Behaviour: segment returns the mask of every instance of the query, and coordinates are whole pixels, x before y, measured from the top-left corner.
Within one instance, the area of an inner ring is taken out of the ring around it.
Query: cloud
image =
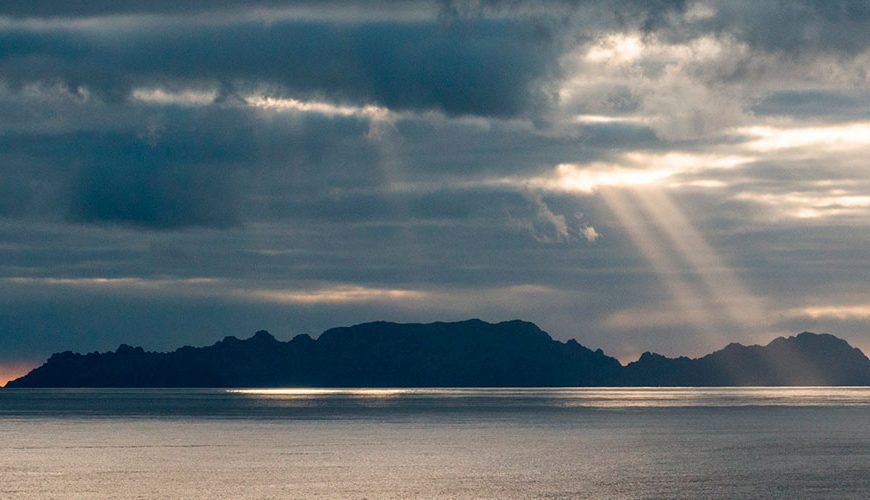
[[[564,215],[558,215],[552,212],[540,195],[532,195],[529,199],[534,211],[534,215],[529,224],[529,229],[536,240],[543,242],[562,242],[571,239],[571,235]]]
[[[177,2],[170,0],[155,0],[145,3],[132,0],[119,0],[109,3],[96,0],[82,0],[72,3],[54,0],[11,0],[0,5],[0,14],[15,19],[92,19],[143,16],[163,16],[170,17],[183,16],[208,19],[249,18],[265,20],[277,18],[301,18],[328,19],[335,21],[355,21],[377,19],[414,19],[420,15],[431,16],[436,9],[432,8],[432,2],[407,1],[400,4],[374,1],[361,5],[343,1],[315,0],[215,0],[208,2]]]
[[[870,144],[870,122],[852,122],[839,125],[781,127],[761,126],[745,127],[737,129],[737,133],[746,135],[752,138],[744,147],[756,151],[767,152],[794,149],[811,149],[813,154],[828,153],[833,153],[838,151],[863,148]]]
[[[0,140],[8,145],[6,158],[26,162],[28,167],[35,164],[50,173],[41,179],[42,187],[34,186],[29,196],[37,197],[40,190],[50,189],[54,194],[54,209],[74,221],[95,222],[117,222],[158,229],[192,226],[228,227],[240,222],[240,206],[243,187],[237,174],[241,155],[249,140],[242,128],[223,121],[217,126],[208,124],[208,118],[192,120],[199,125],[196,130],[184,129],[193,122],[186,117],[176,121],[159,120],[145,126],[141,132],[81,132],[57,134],[10,134],[3,136]],[[12,164],[0,167],[5,172]]]
[[[802,317],[807,317],[815,319],[824,318],[830,318],[842,320],[855,319],[865,319],[870,318],[870,305],[866,304],[858,305],[818,305],[801,308],[791,309],[787,314],[791,316]]]
[[[581,227],[580,231],[582,235],[587,241],[591,243],[596,241],[601,235],[593,226],[589,225],[585,225]]]
[[[73,219],[88,222],[121,222],[150,228],[161,229],[191,226],[228,227],[239,223],[239,194],[235,184],[213,166],[184,167],[165,163],[158,160],[149,161],[150,152],[139,151],[143,159],[122,156],[112,163],[100,163],[83,168],[72,187],[71,210],[70,215]]]
[[[0,44],[9,48],[0,55],[0,67],[8,82],[17,86],[36,81],[59,81],[69,88],[85,87],[108,98],[123,99],[133,91],[163,83],[196,85],[228,83],[243,87],[272,86],[282,94],[298,97],[322,95],[333,101],[379,105],[398,110],[439,110],[452,115],[512,116],[543,105],[546,99],[539,85],[553,74],[556,43],[529,24],[508,20],[479,20],[448,23],[369,23],[338,26],[322,22],[277,21],[269,24],[246,22],[217,25],[177,22],[144,22],[143,26],[119,33],[109,24],[91,29],[58,28],[41,31],[0,29]],[[114,37],[122,43],[106,43]]]
[[[225,228],[244,223],[252,211],[259,218],[268,213],[273,191],[286,197],[295,192],[311,192],[312,181],[320,189],[349,183],[357,187],[378,180],[365,170],[377,161],[375,145],[365,136],[371,127],[366,117],[347,116],[299,115],[262,117],[256,108],[216,105],[185,107],[95,103],[86,110],[66,108],[62,99],[55,116],[42,128],[32,119],[31,129],[5,123],[13,128],[0,135],[3,151],[0,155],[0,191],[10,191],[0,204],[0,213],[68,219],[76,222],[119,223],[154,229],[170,229],[196,226]],[[45,105],[41,98],[26,99],[22,106],[36,108]],[[337,163],[346,163],[352,157],[357,169],[330,168]]]
[[[527,191],[524,196],[528,203],[527,207],[515,207],[509,214],[510,220],[516,227],[528,232],[535,241],[548,244],[573,242],[582,239],[591,243],[596,241],[600,236],[597,230],[587,223],[583,223],[583,214],[579,212],[569,215],[555,213],[545,199],[541,192],[533,191]],[[522,214],[523,210],[527,210],[527,214]]]
[[[116,294],[152,295],[190,297],[211,297],[232,300],[304,305],[381,302],[397,301],[401,302],[430,300],[431,294],[417,290],[390,289],[346,284],[337,284],[326,286],[295,286],[291,288],[264,289],[230,281],[212,278],[170,278],[148,279],[135,277],[61,278],[9,277],[0,280],[7,283],[30,287],[57,287],[69,289],[78,289],[93,292],[103,292],[110,291]]]
[[[754,113],[761,115],[784,116],[814,118],[824,118],[838,120],[846,119],[855,120],[870,120],[870,96],[867,91],[842,90],[832,91],[825,89],[815,90],[798,90],[774,92],[765,97],[751,108]]]
[[[727,34],[745,40],[753,47],[764,50],[791,54],[813,52],[848,54],[865,51],[870,41],[866,26],[870,16],[870,7],[865,2],[846,0],[832,0],[828,1],[806,0],[758,3],[746,0],[736,1],[712,2],[714,14],[698,21],[698,28]]]
[[[867,133],[867,20],[860,2],[0,2],[0,351],[31,360],[59,349],[111,348],[123,341],[170,348],[269,327],[287,335],[372,319],[433,320],[483,316],[535,320],[559,338],[575,337],[617,355],[654,350],[672,353],[700,353],[722,345],[701,334],[672,301],[663,300],[663,283],[679,278],[696,289],[703,279],[679,259],[663,274],[654,274],[626,227],[649,233],[650,242],[668,240],[642,213],[635,221],[623,222],[607,201],[657,191],[671,201],[770,310],[783,316],[773,329],[806,329],[805,325],[866,338],[868,321],[849,306],[867,295],[870,173],[864,154]],[[773,333],[717,332],[724,338],[752,342]],[[819,304],[816,318],[782,312]],[[655,226],[675,228],[673,215]]]

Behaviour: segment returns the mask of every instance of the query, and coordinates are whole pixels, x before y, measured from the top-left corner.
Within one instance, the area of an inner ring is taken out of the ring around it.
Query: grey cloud
[[[179,2],[168,0],[156,0],[148,2],[141,2],[134,0],[120,0],[112,2],[92,1],[87,0],[71,2],[52,0],[10,0],[0,5],[0,14],[17,17],[81,17],[106,15],[154,13],[171,13],[188,14],[199,11],[226,8],[237,8],[246,5],[261,5],[280,4],[280,1],[264,1],[250,2],[231,0],[203,3],[205,2]]]
[[[769,95],[752,107],[752,111],[760,115],[779,115],[799,117],[826,117],[836,119],[867,119],[870,115],[870,93],[863,91],[832,91],[822,89],[818,90],[792,91],[775,92]]]
[[[645,31],[651,31],[670,21],[672,17],[684,11],[689,3],[685,0],[616,0],[609,2],[602,2],[591,0],[547,0],[539,1],[517,0],[440,0],[442,18],[453,19],[496,17],[533,17],[545,14],[553,18],[562,20],[563,24],[575,24],[588,28],[600,27],[638,29]]]
[[[850,0],[775,0],[760,2],[749,0],[709,0],[695,3],[710,11],[706,15],[682,17],[674,15],[658,18],[662,20],[656,27],[656,34],[673,41],[684,40],[714,34],[721,37],[730,37],[748,44],[754,49],[792,57],[820,53],[850,55],[865,51],[870,40],[866,24],[870,18],[870,7],[866,2]]]
[[[130,133],[75,133],[45,136],[41,134],[10,134],[0,137],[0,142],[6,145],[0,172],[13,172],[20,180],[22,205],[43,203],[74,220],[91,221],[115,221],[156,228],[168,228],[191,225],[226,226],[237,223],[242,187],[232,169],[226,167],[240,161],[237,141],[214,130],[202,130],[180,142],[170,126],[169,133],[156,142]],[[42,200],[44,190],[51,194],[51,200]],[[23,166],[23,170],[17,171],[16,164]]]
[[[753,154],[739,137],[716,127],[701,139],[658,138],[644,109],[646,95],[667,94],[655,112],[726,127],[736,123],[721,111],[738,107],[747,123],[800,125],[806,117],[816,124],[866,118],[867,97],[859,68],[829,77],[827,70],[859,65],[860,33],[850,42],[843,39],[863,24],[861,14],[819,4],[719,4],[712,18],[686,22],[683,3],[620,2],[627,10],[602,2],[475,2],[444,5],[441,17],[387,15],[379,3],[364,19],[320,14],[306,19],[234,17],[236,3],[86,3],[72,4],[2,4],[0,25],[0,215],[0,357],[43,356],[60,349],[109,349],[124,341],[162,349],[268,328],[283,337],[371,319],[420,321],[480,316],[496,321],[519,316],[536,322],[560,338],[574,337],[620,356],[652,349],[672,354],[718,348],[687,325],[638,327],[607,322],[619,310],[660,311],[660,316],[677,315],[663,283],[598,193],[533,192],[522,179],[549,179],[558,163],[618,163],[632,152],[655,159],[667,153]],[[773,220],[760,203],[736,198],[740,193],[781,195],[837,189],[843,196],[865,196],[869,188],[859,149],[817,157],[808,149],[761,154],[762,160],[726,169],[703,169],[674,175],[667,194],[749,288],[782,308],[848,291],[855,297],[866,296],[868,248],[865,217]],[[442,299],[425,304],[391,303],[299,306],[152,290],[145,286],[135,294],[22,284],[13,277],[55,278],[210,279],[243,287],[289,290],[346,284],[440,292]],[[659,59],[633,61],[609,75],[595,73],[593,63],[562,67],[565,50],[587,48],[603,32],[639,34]],[[356,105],[375,103],[391,108],[386,117],[253,109],[240,98],[258,94]],[[146,103],[129,95],[136,88],[217,90],[217,100],[192,106]],[[561,103],[553,96],[565,76],[580,79],[576,100]],[[625,116],[626,123],[573,123],[574,114]],[[666,46],[665,38],[693,40],[710,35],[713,45]],[[673,86],[658,85],[670,58],[676,58]],[[587,224],[603,235],[593,246],[580,238]],[[796,34],[785,33],[776,11],[797,23]],[[863,321],[843,326],[858,335]],[[825,38],[838,25],[845,34]],[[798,330],[797,319],[781,323]]]
[[[595,242],[599,236],[597,230],[590,226],[578,209],[576,201],[572,203],[559,202],[559,200],[547,200],[540,192],[525,192],[525,197],[528,205],[519,208],[507,208],[512,221],[517,227],[525,231],[538,242],[548,244],[574,244],[579,241]]]
[[[481,20],[473,22],[400,24],[372,23],[343,26],[309,22],[242,23],[226,26],[186,25],[177,21],[145,27],[131,32],[56,30],[46,32],[0,31],[0,71],[13,86],[32,81],[59,81],[73,89],[84,86],[116,99],[123,98],[134,87],[180,82],[193,84],[230,82],[276,85],[295,95],[325,95],[333,100],[380,104],[395,109],[438,109],[450,114],[515,115],[545,104],[546,97],[538,86],[556,72],[557,43],[538,30],[522,22]]]
[[[193,226],[228,227],[242,222],[257,211],[263,200],[332,186],[349,185],[360,186],[373,179],[365,167],[377,161],[364,135],[367,125],[355,119],[309,119],[260,121],[252,111],[214,106],[191,110],[169,108],[143,115],[141,106],[96,107],[97,112],[109,111],[118,117],[117,130],[92,125],[87,130],[75,130],[77,123],[70,123],[71,131],[11,132],[0,135],[0,178],[4,179],[0,187],[10,193],[0,205],[0,213],[15,216],[67,217],[78,222],[118,222],[159,229]]]
[[[569,47],[592,40],[598,33],[618,27],[636,27],[650,31],[685,9],[685,2],[624,0],[613,5],[596,2],[432,2],[417,4],[376,3],[365,7],[373,16],[349,23],[339,18],[282,17],[253,19],[231,14],[241,10],[251,12],[256,7],[300,9],[309,12],[362,8],[352,2],[232,2],[204,3],[168,2],[60,3],[44,2],[3,4],[0,13],[27,20],[55,19],[55,23],[37,24],[13,20],[0,27],[0,71],[9,83],[16,86],[35,81],[61,82],[73,91],[81,87],[121,100],[136,86],[187,84],[270,86],[295,96],[325,96],[337,102],[377,103],[397,110],[438,110],[450,115],[511,116],[535,116],[552,102],[552,83],[559,78],[559,56]],[[390,14],[404,10],[424,12],[420,19],[397,21]],[[75,18],[90,18],[89,22],[76,24]],[[100,17],[122,14],[127,18]]]
[[[0,14],[16,18],[84,18],[105,16],[156,15],[186,16],[224,13],[237,15],[254,10],[269,10],[304,9],[309,13],[318,9],[329,11],[343,8],[353,11],[355,2],[346,0],[218,0],[182,2],[170,0],[154,0],[146,2],[135,0],[117,0],[110,2],[98,0],[79,0],[72,2],[60,0],[9,0],[0,4]],[[369,11],[382,12],[386,15],[391,11],[420,9],[434,2],[409,0],[400,2],[387,0],[367,2],[365,6]]]
[[[238,193],[236,185],[228,181],[226,176],[208,167],[187,168],[146,161],[126,161],[122,158],[118,163],[89,166],[82,172],[73,187],[72,215],[75,220],[89,221],[122,222],[154,228],[170,228],[195,225],[225,227],[238,223]]]
[[[870,30],[866,29],[870,17],[870,4],[862,1],[844,0],[809,0],[793,1],[779,0],[770,2],[732,1],[715,2],[717,12],[714,18],[702,25],[733,35],[760,49],[790,53],[801,53],[822,51],[842,54],[864,51],[870,43]]]
[[[368,118],[297,113],[267,113],[235,104],[194,107],[145,105],[134,101],[107,102],[94,97],[84,104],[68,96],[23,93],[17,102],[9,92],[4,102],[11,115],[23,115],[0,138],[0,172],[9,195],[0,204],[0,213],[15,217],[66,218],[76,222],[119,223],[155,229],[168,229],[194,226],[225,227],[263,220],[350,218],[357,221],[375,220],[395,212],[409,218],[464,218],[479,210],[480,197],[464,192],[463,184],[489,178],[548,172],[556,163],[594,159],[626,147],[665,147],[647,128],[612,124],[586,126],[573,134],[557,135],[513,122],[482,124],[442,118],[431,120],[413,115],[396,119],[388,136],[371,137]],[[36,114],[30,122],[24,119],[27,109],[54,106],[54,116]],[[392,195],[394,184],[418,191]],[[514,204],[520,195],[493,192],[492,196],[513,196]]]
[[[395,192],[381,189],[359,192],[350,191],[339,195],[322,194],[318,196],[296,197],[286,201],[288,205],[272,208],[279,214],[290,214],[294,218],[309,218],[313,220],[339,222],[343,221],[388,223],[397,225],[443,221],[457,222],[468,221],[474,217],[491,216],[497,217],[505,210],[524,205],[523,197],[517,191],[482,188],[455,188],[418,189]]]

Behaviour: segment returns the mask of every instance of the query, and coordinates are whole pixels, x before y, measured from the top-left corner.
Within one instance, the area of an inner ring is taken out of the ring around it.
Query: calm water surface
[[[0,498],[511,498],[870,498],[870,388],[631,389],[407,389],[135,390],[0,390]]]

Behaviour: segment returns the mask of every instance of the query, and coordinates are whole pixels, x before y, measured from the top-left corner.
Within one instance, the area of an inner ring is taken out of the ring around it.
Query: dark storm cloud
[[[241,105],[155,106],[129,101],[108,103],[94,100],[84,104],[64,94],[59,98],[50,100],[40,93],[17,101],[7,100],[5,109],[16,119],[2,125],[12,129],[0,136],[0,170],[8,196],[0,204],[0,213],[19,216],[65,218],[75,222],[118,223],[156,229],[168,229],[194,226],[225,227],[263,220],[317,219],[350,217],[355,220],[376,219],[390,213],[438,217],[467,215],[482,198],[464,195],[462,185],[490,176],[527,175],[566,160],[591,160],[630,144],[654,148],[665,146],[643,127],[606,124],[583,127],[577,134],[553,136],[536,132],[525,125],[432,122],[416,116],[398,119],[383,137],[371,137],[372,122],[364,117],[290,113],[266,114]],[[56,115],[31,113],[33,119],[25,121],[26,109],[54,108]],[[408,184],[407,193],[395,194],[389,183]]]
[[[120,132],[74,132],[59,134],[11,133],[0,136],[3,149],[0,173],[13,172],[13,178],[19,177],[21,206],[39,202],[43,191],[54,193],[53,208],[74,220],[124,222],[146,227],[167,228],[192,225],[227,226],[237,223],[241,186],[232,167],[247,158],[243,147],[252,141],[244,128],[233,127],[233,121],[224,121],[219,128],[209,126],[208,118],[199,120],[195,129],[183,129],[188,120],[170,121],[159,131],[160,138]],[[26,182],[21,173],[39,176],[39,182]]]
[[[225,177],[206,167],[178,167],[138,158],[134,161],[117,164],[92,165],[84,170],[76,181],[72,203],[72,215],[74,219],[91,222],[124,222],[147,227],[168,228],[195,225],[223,227],[238,223],[238,193],[235,186],[227,182]],[[124,154],[118,159],[124,161]]]
[[[171,84],[212,84],[220,82],[260,85],[276,85],[294,95],[324,95],[333,100],[380,104],[395,109],[438,109],[450,114],[513,115],[535,108],[546,100],[539,85],[553,75],[557,46],[546,31],[525,23],[483,20],[472,22],[405,24],[371,23],[342,26],[310,22],[243,23],[226,26],[188,25],[178,22],[160,23],[123,33],[112,30],[79,31],[59,29],[46,32],[7,30],[0,32],[0,71],[12,86],[32,81],[58,81],[73,89],[83,86],[110,98],[122,99],[135,87]]]
[[[150,228],[165,229],[192,226],[229,227],[257,217],[270,199],[350,185],[358,188],[378,181],[378,175],[372,175],[378,156],[365,136],[369,124],[356,118],[280,117],[262,122],[253,111],[241,108],[216,106],[189,109],[162,106],[147,111],[140,105],[96,106],[97,112],[116,116],[115,123],[105,124],[89,116],[72,115],[83,120],[56,120],[49,131],[18,130],[0,134],[0,188],[8,194],[0,204],[0,214],[23,216],[54,216],[78,222],[117,222]]]

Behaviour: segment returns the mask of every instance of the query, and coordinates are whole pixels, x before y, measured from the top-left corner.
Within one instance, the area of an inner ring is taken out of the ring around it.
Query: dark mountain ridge
[[[45,363],[21,378],[9,382],[5,387],[250,387],[313,386],[330,387],[617,386],[832,385],[870,385],[870,361],[861,351],[832,335],[805,332],[794,337],[776,339],[766,346],[730,345],[721,350],[697,359],[666,357],[646,352],[636,361],[624,366],[598,349],[594,352],[573,340],[558,342],[532,323],[516,320],[494,324],[475,319],[453,323],[407,324],[376,322],[326,330],[316,339],[304,334],[282,343],[264,330],[245,340],[229,336],[208,347],[182,347],[173,352],[157,353],[123,344],[114,352],[81,354],[66,352],[52,355]]]
[[[733,343],[720,350],[697,359],[691,359],[686,357],[668,358],[657,354],[645,353],[636,361],[628,364],[623,373],[625,385],[680,386],[827,386],[870,385],[870,360],[858,349],[851,346],[845,341],[832,335],[804,332],[792,337],[778,337],[765,346],[754,345],[749,346]]]

